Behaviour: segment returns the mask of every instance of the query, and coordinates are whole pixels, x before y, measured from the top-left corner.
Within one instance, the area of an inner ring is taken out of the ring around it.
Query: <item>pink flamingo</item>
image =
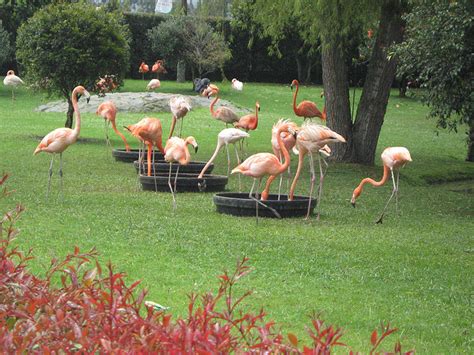
[[[149,67],[146,63],[142,61],[142,62],[139,67],[139,73],[142,73],[142,80],[144,80],[144,74],[148,72],[149,72]]]
[[[147,90],[150,91],[154,90],[158,88],[160,88],[161,84],[159,80],[157,79],[151,79],[149,83],[147,85]]]
[[[107,145],[110,145],[109,135],[108,134],[109,124],[111,124],[113,129],[117,135],[119,135],[125,144],[127,153],[131,150],[124,135],[120,132],[118,130],[116,126],[116,119],[117,109],[115,104],[111,101],[107,101],[100,104],[96,112],[96,115],[99,115],[104,118],[105,128],[105,132]]]
[[[388,179],[390,171],[393,184],[393,188],[392,193],[387,202],[379,218],[376,222],[381,224],[386,208],[395,194],[396,205],[396,209],[398,213],[398,202],[399,180],[399,172],[400,168],[404,167],[407,163],[412,161],[411,156],[407,148],[403,147],[388,147],[382,152],[381,156],[384,170],[382,179],[380,181],[376,181],[370,178],[364,178],[354,190],[351,200],[351,202],[354,208],[356,204],[356,200],[361,194],[364,184],[369,183],[374,186],[377,187],[384,185]],[[397,174],[396,180],[394,174],[394,170],[396,170]]]
[[[300,117],[304,117],[304,119],[309,118],[318,117],[322,119],[320,120],[326,121],[326,108],[325,106],[322,113],[317,107],[315,103],[311,101],[305,100],[296,105],[296,98],[298,93],[299,87],[299,83],[297,80],[293,80],[291,84],[291,88],[293,91],[293,87],[296,87],[296,90],[293,95],[293,109],[295,114]]]
[[[231,87],[236,90],[238,91],[242,91],[243,89],[243,83],[235,78],[233,78],[231,82]]]
[[[234,127],[243,129],[247,132],[250,130],[255,130],[258,126],[258,113],[260,110],[260,105],[258,101],[257,101],[255,105],[255,113],[251,113],[243,116],[237,121],[239,122],[234,122]]]
[[[183,124],[183,119],[186,115],[192,108],[190,102],[183,96],[179,95],[171,98],[169,102],[170,109],[172,113],[172,124],[169,135],[168,139],[172,137],[175,127],[177,120],[181,118],[181,123],[180,127],[179,138],[181,135]]]
[[[158,60],[153,64],[152,68],[152,72],[155,73],[156,73],[157,79],[159,79],[159,74],[162,73],[164,74],[167,73],[167,72],[164,66],[164,61],[162,60]]]
[[[154,151],[153,145],[157,145],[156,146],[163,155],[164,151],[162,144],[162,128],[161,121],[156,118],[147,117],[140,120],[138,123],[124,127],[131,132],[131,134],[138,138],[142,143],[147,145],[148,149],[147,154],[147,176],[151,176],[152,151]],[[141,154],[141,158],[138,160],[140,169],[143,161],[143,154]],[[153,155],[153,164],[154,162],[154,153]]]
[[[229,123],[231,124],[240,120],[236,113],[229,108],[224,106],[218,108],[214,111],[214,106],[219,99],[218,95],[219,91],[217,87],[210,87],[204,91],[206,92],[209,99],[212,95],[216,95],[216,96],[210,105],[210,110],[212,117],[225,123],[226,123],[226,127]]]
[[[258,203],[271,210],[278,217],[280,217],[278,213],[273,209],[264,204],[258,200],[258,193],[260,189],[261,181],[264,176],[270,175],[266,183],[265,189],[262,193],[262,200],[264,201],[268,199],[271,184],[275,178],[287,169],[290,163],[290,155],[282,140],[281,135],[282,132],[291,130],[288,123],[284,123],[277,129],[277,139],[279,146],[284,158],[283,164],[276,155],[269,153],[258,153],[250,156],[242,163],[232,170],[232,173],[240,173],[244,175],[253,177],[254,181],[248,197],[256,201],[257,213],[257,220],[258,218]],[[252,193],[258,178],[259,182],[256,194],[256,198],[252,197]]]
[[[81,122],[78,104],[78,95],[84,95],[88,103],[90,99],[90,95],[86,89],[82,86],[76,86],[72,93],[72,102],[75,114],[76,114],[76,120],[74,129],[66,128],[58,128],[49,133],[43,138],[34,151],[34,155],[43,152],[51,153],[52,155],[49,171],[48,187],[47,192],[47,200],[49,195],[51,186],[51,178],[54,170],[52,170],[55,154],[59,153],[60,157],[60,165],[59,170],[61,193],[63,189],[63,172],[62,167],[63,163],[62,156],[63,151],[76,142],[79,136]]]
[[[12,90],[12,100],[15,100],[14,94],[14,90],[17,86],[22,85],[24,84],[23,80],[17,76],[16,76],[14,71],[13,70],[9,70],[6,75],[6,76],[3,81],[4,85],[6,86],[10,86]]]
[[[165,148],[165,152],[164,156],[165,160],[170,163],[168,183],[173,199],[173,205],[174,211],[176,208],[176,201],[175,196],[177,181],[179,170],[180,165],[187,165],[190,161],[190,154],[187,145],[192,145],[197,153],[198,149],[198,145],[194,137],[190,136],[184,139],[177,137],[171,137],[167,142]],[[171,179],[172,163],[177,161],[179,164],[176,171],[174,183],[174,190],[171,184]]]
[[[325,172],[323,173],[321,162],[321,157],[320,153],[326,156],[326,157],[330,155],[330,150],[327,144],[334,142],[346,143],[345,139],[339,134],[324,126],[310,122],[305,122],[298,132],[296,142],[296,146],[299,156],[298,168],[291,186],[289,196],[289,200],[293,200],[295,188],[301,172],[306,153],[310,155],[310,169],[311,173],[310,190],[306,219],[309,218],[312,194],[315,180],[313,153],[317,152],[320,172],[320,181],[318,190],[317,211],[317,221],[320,217],[320,212],[319,208],[322,195],[322,189]],[[327,163],[323,157],[323,161],[327,167]]]
[[[293,122],[289,120],[280,119],[272,128],[272,135],[271,142],[273,151],[275,155],[279,158],[282,163],[283,159],[282,152],[281,152],[277,137],[277,133],[280,127],[284,124],[288,124],[290,130],[294,131],[298,131],[298,126]],[[288,151],[292,150],[296,143],[296,139],[294,135],[287,131],[282,131],[280,135],[284,145]],[[282,180],[284,175],[280,174],[280,177],[278,193],[278,200],[280,200]],[[290,166],[288,166],[288,183],[290,176]],[[289,186],[286,187],[289,189]]]

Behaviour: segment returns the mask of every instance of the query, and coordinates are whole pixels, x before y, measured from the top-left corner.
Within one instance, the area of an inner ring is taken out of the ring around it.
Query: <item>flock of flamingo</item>
[[[258,100],[255,105],[255,112],[240,117],[230,108],[223,106],[214,108],[219,99],[219,88],[211,83],[202,93],[203,96],[214,97],[209,107],[211,116],[215,119],[234,126],[233,128],[225,128],[218,134],[216,149],[197,178],[205,184],[204,174],[224,146],[227,152],[227,175],[237,173],[254,178],[249,198],[271,210],[265,203],[268,198],[272,182],[279,176],[278,200],[281,196],[282,174],[287,171],[290,178],[290,150],[298,155],[298,166],[287,196],[288,200],[293,200],[294,192],[302,170],[305,156],[309,154],[310,180],[310,197],[312,196],[316,179],[313,153],[317,157],[319,169],[319,179],[317,205],[317,219],[320,219],[320,206],[324,179],[328,165],[326,160],[331,154],[330,143],[346,143],[344,137],[325,126],[311,121],[314,116],[326,121],[326,106],[322,113],[313,102],[306,100],[296,104],[299,85],[298,80],[293,80],[290,88],[297,88],[293,94],[293,109],[296,116],[305,118],[305,122],[300,126],[288,119],[281,119],[273,125],[271,142],[273,154],[265,152],[251,155],[241,162],[237,148],[235,144],[249,137],[249,131],[257,129],[260,106]],[[170,163],[168,182],[173,198],[173,205],[176,209],[176,181],[179,171],[179,165],[187,165],[190,161],[188,145],[192,145],[197,153],[198,145],[194,137],[181,138],[183,119],[192,108],[186,97],[178,95],[172,98],[169,103],[172,114],[172,122],[170,132],[164,148],[162,142],[162,125],[160,119],[147,117],[125,128],[147,148],[147,175],[151,176],[152,153],[155,145],[164,156],[164,160]],[[81,121],[77,98],[84,96],[89,102],[90,94],[83,86],[77,86],[72,93],[72,101],[76,119],[74,129],[64,128],[55,129],[44,137],[35,149],[34,154],[45,152],[52,154],[49,172],[47,198],[50,192],[54,158],[59,152],[60,160],[59,174],[62,188],[63,166],[62,154],[68,147],[76,142],[80,133]],[[400,147],[387,147],[381,155],[383,166],[383,176],[379,182],[369,178],[363,179],[353,192],[351,202],[354,207],[364,185],[368,183],[374,186],[382,186],[391,177],[393,184],[392,192],[376,223],[381,223],[386,210],[394,196],[398,212],[399,169],[412,161],[408,148]],[[109,123],[124,142],[127,152],[130,147],[125,137],[116,127],[117,108],[112,101],[106,101],[99,105],[96,114],[104,118],[105,122],[106,142],[110,144],[108,129]],[[3,83],[13,87],[23,83],[10,69]],[[231,170],[231,162],[229,150],[229,143],[234,145],[238,165]],[[179,163],[175,177],[174,189],[171,183],[171,165],[174,161]],[[242,90],[243,84],[234,79],[231,85],[238,90]],[[176,124],[179,119],[181,124],[178,136],[173,136]],[[259,197],[262,179],[268,176],[264,189]],[[311,199],[309,199],[306,219],[310,213]],[[253,195],[257,181],[259,186]],[[140,164],[144,161],[142,153]],[[236,82],[242,84],[234,87]]]

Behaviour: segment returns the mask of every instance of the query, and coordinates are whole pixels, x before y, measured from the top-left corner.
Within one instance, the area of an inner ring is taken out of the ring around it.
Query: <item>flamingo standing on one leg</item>
[[[283,142],[280,134],[285,131],[289,131],[290,127],[286,122],[280,126],[277,132],[277,140],[284,158],[283,164],[276,155],[269,153],[258,153],[250,156],[241,164],[232,170],[232,173],[240,173],[244,175],[254,177],[254,182],[248,197],[256,201],[257,215],[257,221],[258,219],[258,203],[269,209],[278,217],[281,217],[275,210],[269,207],[258,200],[258,192],[260,188],[262,178],[266,175],[270,175],[266,183],[265,189],[262,193],[262,200],[264,201],[268,199],[271,184],[275,178],[283,172],[286,171],[290,163],[290,156],[288,151]],[[252,193],[258,178],[259,182],[257,189],[256,198],[252,197]]]
[[[139,73],[142,73],[142,80],[144,80],[144,77],[145,73],[149,72],[149,67],[146,63],[142,61],[142,62],[139,67]]]
[[[153,64],[152,68],[152,72],[157,74],[156,75],[157,79],[159,79],[159,74],[162,73],[164,74],[167,73],[167,72],[164,66],[164,61],[162,60],[158,60]]]
[[[248,132],[250,130],[255,130],[258,126],[258,113],[260,110],[260,105],[258,101],[257,101],[255,105],[255,113],[251,113],[243,116],[236,122],[234,122],[234,127],[243,129]]]
[[[322,195],[322,189],[325,172],[323,173],[321,162],[321,157],[320,153],[326,156],[326,157],[330,155],[330,150],[327,144],[334,142],[338,142],[345,143],[346,141],[342,136],[328,128],[328,127],[310,122],[308,122],[303,124],[297,135],[296,146],[299,156],[298,168],[290,189],[289,200],[293,200],[295,188],[301,172],[304,160],[304,156],[309,153],[310,157],[310,165],[311,177],[309,198],[306,219],[309,218],[311,200],[315,179],[313,153],[318,153],[318,158],[320,174],[320,181],[318,190],[317,211],[317,221],[320,217],[320,203]],[[327,167],[327,163],[323,156],[323,161]]]
[[[407,148],[403,147],[388,147],[381,154],[384,170],[382,179],[380,181],[376,181],[370,178],[364,178],[353,192],[351,200],[352,205],[355,207],[355,203],[362,191],[364,184],[369,183],[375,187],[382,186],[388,180],[390,171],[393,183],[393,188],[392,193],[387,202],[379,218],[375,223],[381,223],[386,209],[394,195],[396,200],[396,209],[398,213],[398,202],[399,180],[399,172],[400,168],[404,167],[407,163],[412,161],[410,154]],[[394,171],[396,169],[397,175],[395,180]]]
[[[248,133],[238,129],[234,128],[227,128],[218,133],[218,138],[217,145],[215,150],[213,154],[200,173],[197,179],[202,179],[204,174],[211,164],[215,159],[221,148],[225,145],[227,153],[228,168],[227,171],[227,177],[229,177],[230,167],[230,163],[229,144],[234,144],[234,147],[237,159],[237,164],[240,165],[240,160],[237,149],[235,143],[249,137]],[[205,189],[205,181],[202,185],[200,182],[200,188]],[[239,176],[239,190],[240,188],[240,174]]]
[[[190,155],[189,151],[187,147],[188,144],[192,145],[197,153],[198,149],[198,145],[194,137],[190,136],[184,139],[177,137],[171,137],[167,142],[165,148],[165,153],[164,157],[166,161],[170,163],[168,183],[171,192],[173,197],[173,205],[174,211],[176,208],[176,201],[175,196],[177,181],[179,170],[180,165],[187,165],[190,160]],[[174,189],[172,188],[171,181],[172,162],[178,162],[179,164],[177,168],[174,183]]]
[[[81,122],[78,104],[78,95],[84,95],[89,103],[90,95],[83,86],[76,86],[72,93],[72,102],[75,114],[76,114],[76,120],[74,129],[66,128],[58,128],[47,134],[41,141],[35,150],[34,155],[44,151],[52,154],[51,163],[50,162],[47,196],[47,200],[50,192],[53,162],[56,153],[60,153],[60,166],[59,171],[61,190],[62,193],[63,181],[63,174],[62,167],[63,163],[62,156],[63,151],[76,142],[79,136]]]
[[[125,144],[127,153],[130,149],[130,148],[124,135],[117,129],[116,124],[116,119],[117,109],[115,104],[111,101],[107,101],[100,104],[95,114],[104,117],[106,141],[109,146],[110,142],[108,132],[109,124],[111,124],[113,129],[117,135],[119,135]]]
[[[186,115],[191,109],[191,105],[187,99],[183,96],[179,95],[171,98],[169,102],[170,109],[173,115],[172,120],[172,124],[168,138],[168,139],[172,137],[175,127],[177,120],[181,119],[180,129],[179,133],[179,137],[181,137],[182,130],[183,124],[183,119]]]
[[[216,96],[210,105],[210,110],[212,117],[225,123],[226,123],[226,127],[229,123],[231,124],[239,121],[239,116],[229,108],[224,106],[218,108],[214,111],[214,106],[219,99],[218,92],[219,94],[219,89],[215,86],[209,86],[205,91],[209,99],[212,95]]]
[[[162,154],[164,154],[164,150],[162,144],[162,127],[160,119],[147,117],[141,120],[136,124],[125,127],[128,130],[136,137],[141,141],[148,146],[147,157],[147,176],[151,176],[152,151],[155,149],[153,147],[155,144]],[[139,166],[140,168],[143,160],[142,157],[139,162]],[[153,164],[154,162],[154,151],[153,153]]]
[[[294,112],[297,116],[302,117],[306,120],[306,118],[310,118],[317,117],[321,118],[322,121],[326,120],[326,110],[324,109],[322,114],[317,107],[315,103],[311,101],[305,100],[296,105],[296,98],[298,93],[299,87],[299,83],[297,80],[293,80],[290,87],[293,91],[293,87],[296,87],[296,91],[293,94],[293,108]]]
[[[17,86],[22,85],[24,84],[23,80],[17,76],[16,76],[14,71],[13,70],[9,70],[6,75],[6,76],[3,81],[4,85],[8,87],[9,86],[11,87],[12,93],[12,100],[15,100],[14,94],[14,90]]]
[[[277,133],[281,125],[288,124],[291,130],[296,131],[298,130],[298,126],[293,122],[288,120],[281,119],[272,127],[272,135],[271,142],[273,151],[276,156],[278,156],[281,162],[283,161],[283,157],[280,148],[277,137]],[[296,143],[296,139],[294,135],[287,131],[282,131],[280,135],[284,145],[289,152],[293,148]],[[281,188],[283,178],[283,174],[280,174],[280,177],[278,193],[278,200],[280,200]],[[288,166],[288,184],[290,177],[290,166]],[[289,189],[289,186],[286,187]]]
[[[147,88],[148,91],[151,91],[160,87],[161,85],[160,81],[157,79],[151,79],[149,83],[148,83],[146,88]]]

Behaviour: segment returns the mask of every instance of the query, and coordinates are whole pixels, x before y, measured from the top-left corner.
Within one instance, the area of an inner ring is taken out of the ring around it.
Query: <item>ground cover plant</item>
[[[325,184],[321,221],[285,220],[262,220],[257,227],[254,218],[238,218],[216,214],[210,193],[178,193],[178,210],[173,214],[171,194],[165,193],[147,193],[137,190],[136,172],[129,164],[115,163],[106,147],[102,120],[93,114],[84,113],[80,141],[64,153],[64,202],[59,199],[57,178],[48,203],[45,197],[49,158],[45,155],[33,157],[32,153],[40,138],[53,129],[63,125],[63,114],[33,112],[34,108],[50,99],[20,87],[13,103],[8,90],[1,86],[0,91],[0,171],[10,172],[10,188],[17,191],[8,198],[8,205],[21,203],[26,209],[17,225],[23,236],[14,242],[22,250],[33,248],[37,257],[30,266],[35,274],[43,275],[53,257],[62,258],[77,246],[82,250],[98,248],[101,262],[111,261],[118,270],[127,274],[127,280],[143,280],[142,284],[149,288],[148,299],[170,307],[174,314],[186,315],[189,292],[202,293],[212,289],[219,270],[230,269],[239,258],[250,257],[254,271],[246,279],[244,289],[254,290],[251,300],[243,303],[256,312],[262,307],[285,333],[292,332],[300,339],[308,339],[304,328],[312,311],[322,311],[325,320],[344,329],[344,342],[359,350],[369,352],[371,347],[367,339],[376,324],[388,321],[401,331],[391,336],[409,349],[431,353],[472,352],[469,310],[472,291],[472,191],[473,167],[464,160],[465,143],[463,134],[435,133],[434,122],[424,119],[428,110],[415,100],[391,97],[377,149],[376,167],[331,163]],[[287,85],[246,84],[243,92],[231,92],[229,84],[220,84],[222,97],[244,107],[252,108],[258,98],[261,107],[259,128],[249,138],[248,153],[270,151],[270,133],[272,124],[282,117],[294,118],[291,106],[291,91]],[[377,189],[367,188],[354,210],[349,203],[352,191],[363,176],[380,177],[382,172],[379,156],[384,147],[397,145],[407,146],[414,161],[401,172],[401,216],[396,218],[393,208],[389,210],[383,225],[375,226],[374,222],[390,192],[390,185]],[[193,160],[207,160],[215,147],[217,134],[224,126],[210,117],[208,109],[200,108],[187,115],[183,133],[195,136],[201,148]],[[191,94],[191,83],[180,84],[164,81],[159,91]],[[321,87],[304,87],[300,99],[312,99],[322,106]],[[120,112],[117,118],[118,126],[136,123],[145,114]],[[122,91],[144,91],[146,81],[126,81]],[[221,153],[216,161],[216,173],[226,173],[226,153]],[[171,121],[170,113],[148,113],[161,119],[166,133]],[[307,194],[309,185],[307,168],[296,193]],[[238,185],[234,176],[227,188],[237,192]],[[118,137],[112,136],[112,144],[119,147],[122,143]],[[243,179],[245,192],[249,190],[252,181]],[[7,202],[2,200],[0,206],[5,211]],[[297,162],[294,158],[291,165],[294,171]]]

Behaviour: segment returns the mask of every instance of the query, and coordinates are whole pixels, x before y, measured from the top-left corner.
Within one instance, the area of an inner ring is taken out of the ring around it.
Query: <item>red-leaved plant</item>
[[[251,295],[250,290],[239,296],[234,296],[234,285],[250,271],[247,257],[238,262],[234,273],[225,272],[219,276],[219,287],[216,294],[190,295],[187,317],[172,319],[171,314],[145,305],[146,290],[138,290],[139,281],[127,286],[124,281],[124,274],[115,272],[110,262],[104,271],[97,259],[97,252],[93,249],[84,253],[76,247],[73,253],[60,260],[53,259],[44,279],[34,276],[27,268],[28,261],[32,258],[31,251],[23,253],[11,245],[18,232],[13,226],[24,208],[20,206],[5,214],[0,223],[0,353],[43,353],[62,352],[101,353],[105,352],[122,353],[198,353],[202,354],[219,353],[261,353],[329,354],[334,346],[347,346],[339,341],[342,335],[342,330],[326,324],[316,316],[312,317],[312,329],[308,331],[313,344],[300,347],[298,339],[294,334],[288,334],[288,342],[275,327],[273,321],[266,321],[263,310],[255,314],[244,312],[241,302]],[[388,325],[383,327],[380,336],[374,330],[371,340],[373,347],[370,353],[376,353],[381,341],[396,330]],[[396,343],[393,353],[402,354],[401,345]],[[57,274],[60,278],[60,286],[55,288],[53,280]],[[0,189],[7,179],[6,174],[0,181]],[[2,196],[9,194],[4,188]]]

